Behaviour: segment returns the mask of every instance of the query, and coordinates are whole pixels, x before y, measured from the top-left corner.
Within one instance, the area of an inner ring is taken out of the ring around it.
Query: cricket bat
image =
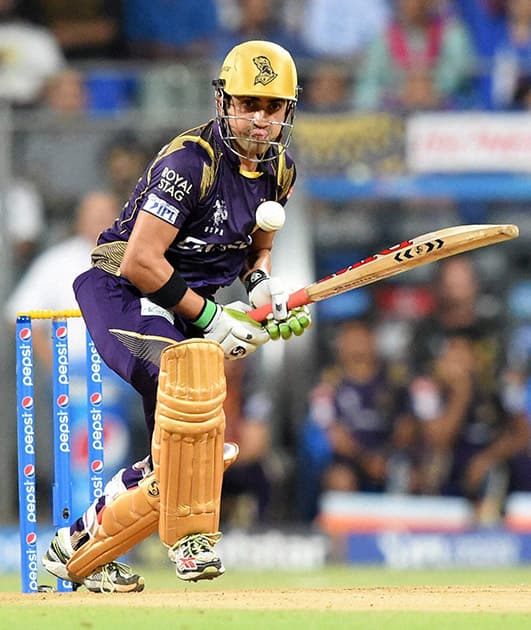
[[[316,302],[339,294],[389,278],[411,269],[455,255],[518,237],[520,231],[516,225],[508,224],[488,224],[484,225],[463,225],[440,229],[394,245],[319,280],[291,294],[288,301],[288,308],[290,309]],[[272,305],[268,304],[252,310],[246,313],[256,321],[263,322],[272,311]]]

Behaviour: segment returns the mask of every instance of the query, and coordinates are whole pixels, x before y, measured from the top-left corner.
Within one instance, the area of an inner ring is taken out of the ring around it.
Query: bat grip
[[[288,304],[288,310],[311,303],[311,301],[304,287],[289,295]],[[250,310],[246,314],[257,322],[261,322],[265,320],[268,315],[272,313],[272,304],[267,304],[260,307]]]

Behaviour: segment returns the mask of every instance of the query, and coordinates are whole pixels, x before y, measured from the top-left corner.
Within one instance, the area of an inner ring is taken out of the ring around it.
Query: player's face
[[[232,96],[228,111],[231,130],[243,154],[249,157],[255,157],[266,152],[268,148],[268,143],[279,139],[286,116],[287,100],[262,97],[244,96]]]

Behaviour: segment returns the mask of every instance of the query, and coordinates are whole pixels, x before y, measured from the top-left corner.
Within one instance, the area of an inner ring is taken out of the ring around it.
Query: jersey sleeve
[[[151,214],[176,227],[181,228],[197,205],[199,198],[204,164],[207,157],[194,141],[181,141],[175,148],[175,141],[161,151],[150,167],[147,183],[140,209]]]

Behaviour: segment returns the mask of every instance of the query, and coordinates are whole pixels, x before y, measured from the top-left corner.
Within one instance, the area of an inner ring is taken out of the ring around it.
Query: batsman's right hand
[[[225,357],[232,360],[242,358],[255,351],[263,344],[269,340],[270,336],[264,327],[245,314],[251,307],[241,302],[235,302],[224,306],[215,303],[215,309],[211,320],[203,327],[204,337],[218,342],[223,349]]]
[[[264,325],[271,339],[276,340],[281,338],[285,340],[290,339],[293,335],[298,336],[302,335],[306,329],[311,326],[311,313],[307,306],[302,306],[290,310],[285,320],[280,322],[269,316]]]
[[[290,339],[293,335],[298,336],[302,335],[306,329],[311,326],[311,314],[309,309],[305,306],[300,307],[289,310],[288,305],[289,296],[291,292],[284,285],[281,279],[277,277],[271,277],[262,270],[258,269],[250,275],[246,282],[250,302],[253,307],[260,307],[271,303],[272,312],[263,324],[272,340],[283,339]]]

